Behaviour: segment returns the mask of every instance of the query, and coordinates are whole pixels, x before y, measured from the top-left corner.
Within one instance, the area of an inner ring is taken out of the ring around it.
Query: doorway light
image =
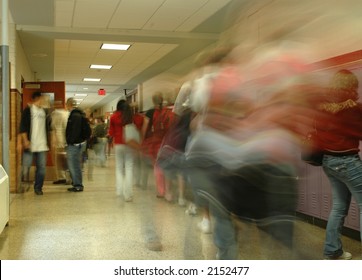
[[[129,44],[110,44],[104,43],[103,45],[102,43],[101,49],[116,50],[128,50],[130,46]]]
[[[108,70],[112,68],[112,65],[99,65],[93,64],[89,66],[91,67],[89,68],[94,69],[106,69]]]

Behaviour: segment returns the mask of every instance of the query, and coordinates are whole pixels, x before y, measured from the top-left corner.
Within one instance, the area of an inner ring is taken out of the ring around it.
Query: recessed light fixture
[[[87,97],[88,94],[81,93],[77,93],[73,95],[76,97]]]
[[[98,82],[102,80],[99,78],[84,78],[83,81],[94,82]]]
[[[129,44],[110,44],[104,43],[106,44],[102,44],[101,49],[116,50],[128,50],[130,46]]]
[[[99,65],[94,64],[90,65],[90,68],[93,69],[111,69],[112,67],[112,65]]]

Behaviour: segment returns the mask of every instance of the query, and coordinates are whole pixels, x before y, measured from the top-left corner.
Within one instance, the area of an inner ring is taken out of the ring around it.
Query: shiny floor
[[[197,225],[201,219],[200,215],[192,216],[184,213],[186,208],[174,203],[170,203],[156,197],[151,175],[149,188],[145,190],[135,187],[133,202],[125,202],[115,194],[114,158],[111,154],[105,168],[98,167],[93,170],[93,180],[88,179],[87,169],[85,165],[84,178],[85,191],[81,193],[72,193],[67,191],[68,185],[54,185],[50,182],[46,182],[43,196],[36,196],[32,190],[22,194],[12,194],[11,200],[9,224],[0,235],[0,259],[5,260],[186,260],[213,260],[217,256],[211,235],[199,232]],[[298,220],[295,229],[295,244],[292,254],[287,254],[276,242],[260,233],[254,226],[240,223],[240,249],[239,258],[250,260],[289,259],[318,260],[322,259],[322,249],[325,232],[323,228]],[[144,224],[150,222],[149,218],[154,222],[154,226],[162,244],[162,251],[150,251],[146,246],[144,235]],[[361,259],[360,242],[343,235],[344,248],[353,254],[353,259]]]

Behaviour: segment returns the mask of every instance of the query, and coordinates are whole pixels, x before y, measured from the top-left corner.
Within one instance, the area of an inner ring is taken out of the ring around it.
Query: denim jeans
[[[116,191],[117,195],[122,195],[126,200],[132,198],[133,194],[133,178],[134,174],[133,173],[135,153],[132,149],[126,145],[121,144],[117,144],[113,147],[115,147],[115,160],[116,164],[115,168],[116,178]]]
[[[341,230],[348,212],[351,200],[351,195],[355,199],[359,207],[360,215],[360,227],[361,240],[362,238],[362,162],[358,155],[353,155],[338,157],[327,155],[325,155],[323,161],[323,170],[328,177],[331,184],[333,201],[332,202],[332,207],[328,221],[326,231],[326,238],[324,246],[324,252],[325,256],[333,257],[337,257],[343,254],[342,243],[340,238]]]
[[[36,168],[35,175],[34,190],[38,191],[42,191],[45,176],[46,168],[46,157],[47,153],[46,151],[42,152],[36,152],[24,151],[22,161],[23,175],[22,173],[23,178],[28,180],[29,175],[29,171],[33,161],[33,156],[35,159],[35,164]]]
[[[75,145],[69,145],[66,147],[67,155],[67,161],[70,174],[72,181],[72,185],[75,187],[79,187],[83,188],[82,177],[82,159],[83,149],[86,144],[84,142],[83,144]]]
[[[98,137],[97,139],[97,143],[95,144],[93,148],[96,155],[96,165],[103,167],[107,166],[106,165],[106,152],[107,138],[102,138]]]

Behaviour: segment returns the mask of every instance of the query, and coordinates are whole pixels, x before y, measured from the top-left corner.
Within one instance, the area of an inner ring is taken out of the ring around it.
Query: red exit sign
[[[106,93],[105,89],[99,89],[98,91],[98,95],[104,95],[102,96],[106,95]]]

